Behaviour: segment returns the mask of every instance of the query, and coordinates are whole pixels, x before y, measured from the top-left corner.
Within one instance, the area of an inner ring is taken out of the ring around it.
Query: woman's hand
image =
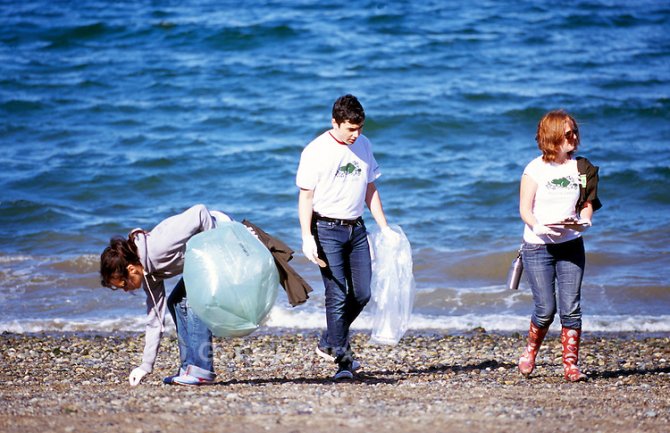
[[[575,228],[576,231],[583,232],[585,231],[592,226],[592,221],[589,219],[584,218],[580,218],[577,222],[577,226]]]
[[[131,386],[135,386],[139,384],[143,377],[147,375],[148,373],[140,367],[136,367],[138,368],[133,369],[129,376],[129,382]]]
[[[553,236],[560,236],[560,233],[555,231],[548,227],[544,225],[537,223],[539,224],[535,224],[532,228],[533,233],[538,236],[546,235]]]

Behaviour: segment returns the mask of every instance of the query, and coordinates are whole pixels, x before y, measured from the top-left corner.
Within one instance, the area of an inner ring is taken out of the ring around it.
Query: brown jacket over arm
[[[294,251],[289,248],[284,242],[268,234],[257,226],[245,219],[241,223],[253,229],[260,240],[272,254],[279,274],[280,283],[285,290],[290,304],[294,306],[302,304],[309,298],[308,293],[313,290],[310,286],[288,263],[293,257]]]

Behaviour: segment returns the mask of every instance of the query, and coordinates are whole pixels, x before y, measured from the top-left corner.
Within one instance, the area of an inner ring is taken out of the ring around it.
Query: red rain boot
[[[563,363],[565,376],[565,380],[572,382],[582,381],[588,379],[585,374],[581,373],[577,365],[578,361],[581,330],[562,327],[561,340],[563,348]]]
[[[519,360],[518,366],[521,374],[527,377],[532,373],[535,368],[535,360],[540,347],[548,331],[549,327],[541,328],[537,327],[531,320],[527,345]]]

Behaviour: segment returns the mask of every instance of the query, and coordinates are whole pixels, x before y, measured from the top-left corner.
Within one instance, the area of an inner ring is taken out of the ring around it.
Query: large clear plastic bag
[[[183,275],[189,304],[199,318],[205,322],[214,335],[225,337],[237,337],[247,335],[260,327],[268,315],[276,300],[279,277],[272,254],[239,222],[220,222],[217,228],[200,233],[192,237],[187,243]]]
[[[369,234],[370,243],[372,250],[372,277],[371,292],[373,323],[371,342],[379,344],[396,345],[408,329],[414,302],[416,289],[413,274],[413,264],[410,244],[402,229],[394,224],[389,231],[372,230]]]

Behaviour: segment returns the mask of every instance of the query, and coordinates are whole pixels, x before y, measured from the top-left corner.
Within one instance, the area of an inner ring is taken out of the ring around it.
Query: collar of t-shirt
[[[331,131],[328,131],[328,133],[338,144],[345,145],[349,145],[345,142],[340,140],[333,135]]]

